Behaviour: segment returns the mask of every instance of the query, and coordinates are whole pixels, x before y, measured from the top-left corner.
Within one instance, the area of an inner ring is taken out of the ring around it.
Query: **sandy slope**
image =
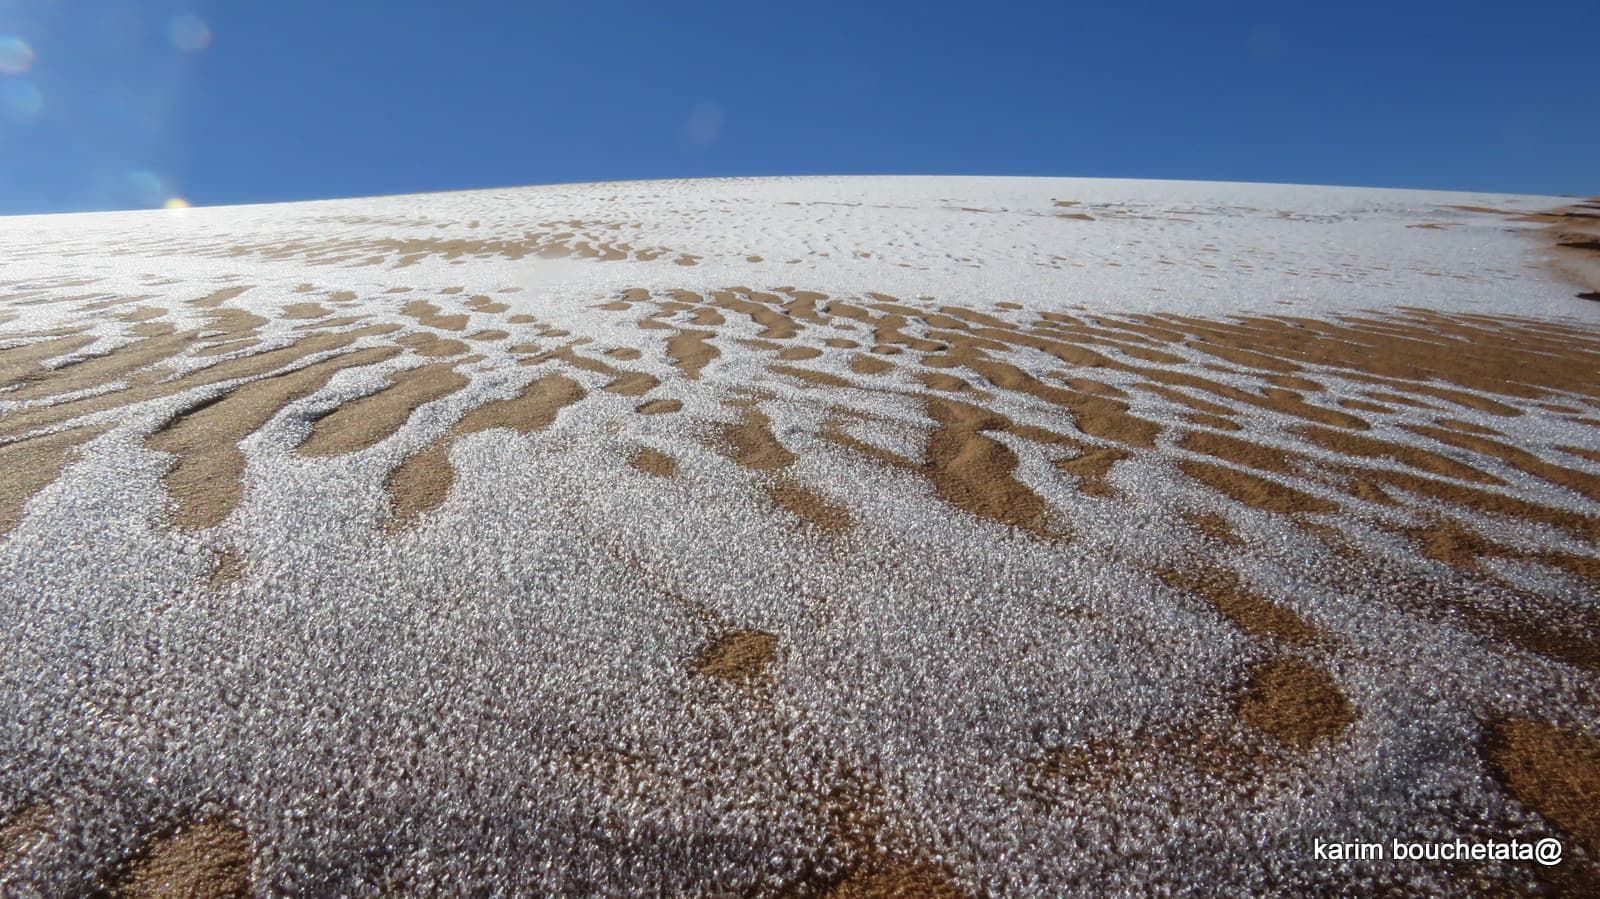
[[[1392,890],[1445,894],[1592,883],[1600,870],[1600,303],[1593,302],[1598,204],[1549,198],[1249,185],[1055,179],[863,178],[598,184],[242,208],[0,219],[0,882],[8,894],[74,894],[96,889],[329,893],[1010,894]],[[1314,841],[1547,838],[1563,840],[1563,864],[1319,861]]]

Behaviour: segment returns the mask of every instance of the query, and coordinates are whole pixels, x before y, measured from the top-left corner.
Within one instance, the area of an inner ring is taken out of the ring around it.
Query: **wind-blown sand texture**
[[[1600,874],[1600,403],[1599,202],[1546,198],[1227,184],[966,178],[857,178],[592,184],[369,200],[0,220],[0,892],[20,895],[137,894],[1097,895],[1581,890]],[[1539,839],[1563,840],[1563,864],[1317,861],[1314,841]]]

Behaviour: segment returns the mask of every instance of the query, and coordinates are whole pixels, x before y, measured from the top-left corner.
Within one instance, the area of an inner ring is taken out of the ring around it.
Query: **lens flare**
[[[167,199],[164,204],[164,208],[168,210],[180,211],[189,209],[191,205],[188,201],[181,197],[174,196]]]
[[[19,37],[8,35],[0,35],[0,73],[12,75],[21,74],[29,70],[37,57],[32,47]]]
[[[168,35],[174,47],[185,52],[196,52],[206,49],[212,42],[213,34],[206,22],[193,14],[184,14],[171,19],[168,28]]]

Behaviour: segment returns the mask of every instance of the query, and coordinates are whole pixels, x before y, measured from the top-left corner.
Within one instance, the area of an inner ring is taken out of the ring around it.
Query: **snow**
[[[861,413],[844,430],[889,452],[920,459],[930,430],[909,365],[882,378],[871,395],[785,379],[745,344],[764,328],[730,311],[712,342],[722,354],[690,381],[636,314],[595,310],[627,291],[801,288],[854,304],[875,293],[1022,320],[1036,313],[1334,316],[1415,307],[1560,322],[1596,333],[1600,310],[1547,272],[1536,225],[1511,218],[1563,205],[1561,198],[1269,185],[1071,179],[875,177],[585,184],[295,204],[1,219],[0,347],[22,345],[20,333],[91,324],[94,356],[134,341],[127,324],[82,308],[97,299],[138,296],[180,329],[204,327],[208,310],[188,302],[249,284],[225,305],[267,318],[251,355],[305,334],[282,310],[307,301],[403,329],[342,348],[379,347],[424,328],[401,307],[419,299],[470,317],[455,338],[500,328],[509,338],[471,343],[470,386],[422,407],[391,437],[350,455],[311,459],[294,452],[317,416],[428,360],[407,354],[338,375],[246,437],[243,500],[217,527],[176,528],[163,478],[173,460],[144,440],[231,381],[73,420],[110,425],[31,499],[0,553],[0,812],[48,803],[54,835],[0,875],[19,892],[80,894],[171,824],[227,813],[252,834],[258,889],[293,895],[372,894],[387,882],[415,892],[773,894],[807,872],[845,865],[827,806],[843,783],[869,783],[884,852],[941,863],[964,889],[1006,895],[1345,889],[1388,881],[1431,893],[1463,890],[1446,871],[1416,864],[1340,870],[1309,860],[1313,839],[1453,838],[1488,820],[1502,839],[1546,826],[1483,775],[1478,729],[1490,714],[1524,714],[1595,729],[1595,673],[1505,646],[1368,590],[1331,587],[1317,569],[1345,564],[1287,518],[1229,503],[1176,471],[1171,440],[1113,469],[1123,500],[1091,498],[1053,467],[1062,450],[996,433],[1071,539],[1057,544],[947,504],[927,480],[821,438],[831,412]],[[1206,551],[1327,635],[1304,654],[1329,671],[1361,715],[1339,741],[1260,764],[1254,792],[1237,793],[1140,745],[1225,721],[1248,667],[1277,651],[1151,573]],[[453,439],[450,495],[407,529],[390,526],[388,474],[474,408],[558,371],[588,390],[545,431],[490,430]],[[741,391],[752,391],[777,440],[799,458],[784,474],[851,513],[854,529],[831,538],[772,508],[768,474],[737,465],[716,443]],[[1448,593],[1498,595],[1486,577],[1424,559],[1373,522],[1415,522],[1419,506],[1343,515],[1346,534]],[[695,653],[730,627],[778,634],[780,655],[758,689],[693,676]],[[1028,787],[1048,751],[1099,742],[1132,743],[1133,760],[1109,787]],[[644,398],[605,392],[608,376],[526,358],[586,338],[582,353],[662,382]],[[1510,399],[1523,411],[1517,445],[1598,447],[1593,426]],[[1488,535],[1535,550],[1595,556],[1596,547],[1564,531],[1462,512]],[[1600,503],[1476,455],[1517,497],[1593,517]],[[1533,564],[1506,574],[1549,602],[1594,609],[1590,582]],[[1034,398],[979,383],[1011,420],[1075,434],[1073,416]],[[1249,410],[1252,438],[1334,461],[1339,455],[1294,437],[1292,417]],[[1203,549],[1181,515],[1221,510],[1249,548]],[[1132,388],[1137,378],[1095,371],[1141,414],[1176,429],[1178,408]],[[796,364],[842,377],[871,336],[827,325],[805,332],[862,344]],[[627,465],[639,445],[673,454],[678,476],[656,479]],[[1401,408],[1373,433],[1410,443],[1430,413]],[[248,559],[240,581],[209,587],[216,554],[232,547]],[[508,255],[504,246],[571,232],[560,255]],[[0,391],[0,423],[62,399],[13,400]],[[1006,360],[1040,377],[1064,365],[1024,350]],[[627,259],[586,258],[576,241],[629,246]],[[675,415],[636,415],[643,398],[683,400]],[[1327,404],[1364,386],[1326,374]],[[461,304],[481,294],[510,308],[486,313]],[[188,356],[171,371],[201,370],[218,359]],[[1502,424],[1469,408],[1450,411],[1465,422]],[[1358,507],[1330,485],[1294,484]],[[640,348],[637,362],[604,356],[612,347]],[[466,242],[425,254],[419,241]]]

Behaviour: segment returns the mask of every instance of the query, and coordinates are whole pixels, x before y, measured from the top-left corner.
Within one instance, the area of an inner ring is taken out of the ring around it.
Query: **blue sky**
[[[975,173],[1280,181],[1542,193],[1600,194],[1600,104],[1592,98],[1600,3],[1217,2],[1025,2],[583,3],[385,0],[182,2],[167,0],[0,0],[0,213],[157,206],[176,196],[205,205],[588,180],[822,173]]]

